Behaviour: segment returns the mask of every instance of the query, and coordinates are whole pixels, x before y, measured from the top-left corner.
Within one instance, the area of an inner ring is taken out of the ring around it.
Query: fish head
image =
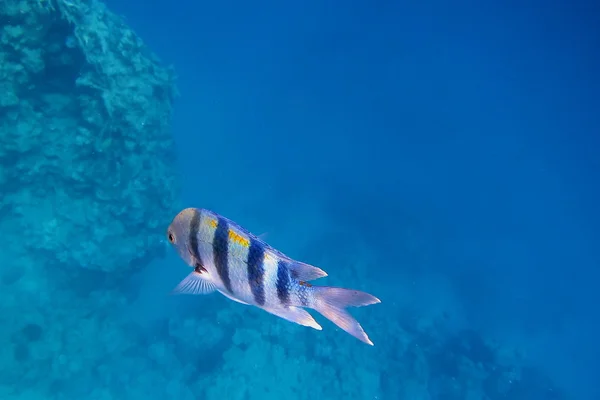
[[[166,233],[167,239],[170,245],[175,248],[180,257],[190,266],[194,266],[195,261],[190,250],[190,228],[192,219],[196,214],[197,211],[191,208],[183,210],[176,215],[168,227]]]

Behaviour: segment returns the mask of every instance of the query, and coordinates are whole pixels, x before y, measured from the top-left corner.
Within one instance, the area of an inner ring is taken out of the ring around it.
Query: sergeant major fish
[[[360,291],[341,288],[311,285],[307,282],[327,276],[326,272],[314,266],[294,260],[268,245],[261,239],[225,217],[206,209],[188,208],[177,214],[167,229],[167,238],[184,261],[195,269],[172,290],[176,293],[197,294],[207,294],[216,291],[237,302],[255,306],[289,321],[319,330],[323,329],[305,309],[314,309],[342,329],[367,344],[374,345],[361,326],[344,308],[351,306],[363,306],[380,303],[378,298]]]

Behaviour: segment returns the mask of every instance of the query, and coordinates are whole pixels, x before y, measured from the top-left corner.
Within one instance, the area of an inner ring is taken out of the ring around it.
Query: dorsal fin
[[[293,261],[289,266],[292,278],[301,281],[309,281],[317,279],[322,277],[326,277],[328,274],[324,271],[317,267],[304,263],[296,261]]]

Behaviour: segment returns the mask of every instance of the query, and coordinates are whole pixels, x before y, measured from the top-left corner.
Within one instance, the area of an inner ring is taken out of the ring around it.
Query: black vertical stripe
[[[231,293],[232,293],[231,283],[229,275],[228,256],[228,237],[229,228],[227,220],[219,216],[213,242],[213,247],[214,263],[217,271],[226,289]]]
[[[289,305],[290,293],[289,291],[290,287],[290,280],[288,268],[288,262],[281,260],[279,260],[277,266],[277,279],[276,284],[278,297],[282,305]]]
[[[247,268],[249,283],[255,302],[259,305],[264,305],[265,301],[264,276],[265,272],[264,267],[264,258],[265,250],[263,245],[258,241],[254,239],[250,239],[250,244],[247,263]]]
[[[200,213],[198,209],[194,209],[193,214],[190,220],[189,233],[189,238],[188,238],[190,246],[190,251],[196,260],[200,265],[204,266],[199,250],[198,241],[198,234],[200,223]]]

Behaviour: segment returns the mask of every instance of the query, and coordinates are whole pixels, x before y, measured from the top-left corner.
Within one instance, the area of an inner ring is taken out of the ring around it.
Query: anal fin
[[[194,271],[185,278],[173,289],[172,294],[185,294],[200,295],[212,293],[216,290],[216,286],[211,282],[202,278],[202,273]]]
[[[299,307],[289,306],[290,307],[268,308],[264,308],[264,310],[270,313],[279,317],[295,323],[300,325],[310,327],[318,330],[322,330],[322,328],[309,313],[305,310]]]

